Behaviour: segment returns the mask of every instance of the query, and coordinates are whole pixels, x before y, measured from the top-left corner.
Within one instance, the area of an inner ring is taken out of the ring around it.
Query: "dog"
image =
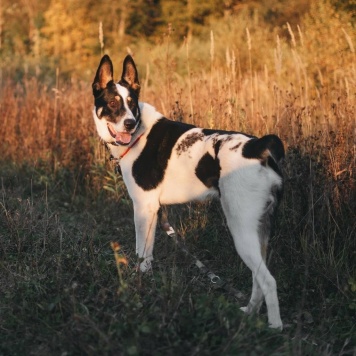
[[[158,211],[161,205],[177,204],[214,197],[219,197],[237,252],[252,272],[253,283],[251,297],[247,307],[240,308],[247,314],[258,312],[263,300],[266,302],[269,326],[278,329],[282,329],[277,293],[276,282],[266,266],[266,250],[274,213],[281,197],[283,188],[283,181],[279,163],[284,157],[283,142],[275,135],[267,135],[260,138],[237,132],[199,128],[193,125],[167,119],[152,106],[139,100],[140,86],[136,65],[130,54],[124,59],[121,80],[116,83],[113,78],[113,65],[109,55],[104,55],[101,60],[92,85],[94,100],[93,116],[99,136],[110,148],[111,154],[119,163],[123,178],[130,196],[133,202],[136,237],[136,250],[141,262],[139,267],[143,272],[150,269],[151,265]]]

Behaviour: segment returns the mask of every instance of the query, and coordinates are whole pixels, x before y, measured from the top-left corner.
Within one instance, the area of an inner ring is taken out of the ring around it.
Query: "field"
[[[277,282],[282,319],[285,326],[281,333],[268,329],[265,307],[258,316],[246,317],[238,309],[248,301],[252,281],[248,270],[237,256],[218,201],[169,207],[170,221],[183,237],[189,250],[244,296],[237,298],[212,284],[162,231],[158,230],[153,271],[143,275],[136,271],[135,247],[132,205],[120,176],[115,174],[107,152],[97,136],[91,114],[93,102],[90,79],[65,80],[59,71],[51,83],[26,74],[19,82],[3,76],[0,95],[1,133],[0,151],[0,355],[246,355],[356,355],[356,214],[355,175],[356,101],[355,32],[332,23],[327,29],[320,25],[319,33],[334,45],[317,47],[317,30],[306,32],[287,26],[285,36],[268,33],[258,27],[218,28],[208,34],[205,42],[194,40],[177,45],[170,38],[170,32],[153,47],[143,42],[131,48],[139,65],[143,99],[171,118],[207,127],[242,131],[256,135],[276,132],[283,140],[287,154],[283,164],[285,189],[269,251],[269,267]],[[118,54],[111,53],[118,76],[125,50]],[[93,77],[100,57],[96,57],[89,76]],[[118,243],[121,249],[114,251],[111,243]]]

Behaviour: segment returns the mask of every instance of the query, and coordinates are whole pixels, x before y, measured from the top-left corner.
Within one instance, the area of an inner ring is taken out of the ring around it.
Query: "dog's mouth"
[[[108,128],[110,135],[114,138],[116,143],[124,145],[130,144],[132,136],[129,132],[117,132],[113,126],[109,123],[108,124]]]

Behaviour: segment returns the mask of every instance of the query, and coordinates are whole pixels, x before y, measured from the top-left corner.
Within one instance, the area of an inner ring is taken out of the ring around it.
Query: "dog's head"
[[[109,56],[104,54],[97,70],[92,87],[95,101],[94,117],[98,133],[105,142],[120,145],[128,145],[131,141],[132,136],[137,129],[140,123],[140,111],[138,103],[140,88],[137,71],[134,61],[130,55],[126,56],[123,65],[123,70],[121,80],[116,84],[113,79],[113,66]]]

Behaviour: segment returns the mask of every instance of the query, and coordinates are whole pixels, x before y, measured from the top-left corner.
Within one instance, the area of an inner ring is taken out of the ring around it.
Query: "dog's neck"
[[[136,145],[144,134],[145,133],[142,133],[131,143],[129,145],[124,152],[120,155],[119,160],[120,160]]]
[[[141,113],[141,118],[143,126],[145,126],[147,130],[150,130],[151,128],[157,121],[158,120],[164,116],[161,113],[156,110],[156,108],[149,104],[140,101],[139,105]]]

